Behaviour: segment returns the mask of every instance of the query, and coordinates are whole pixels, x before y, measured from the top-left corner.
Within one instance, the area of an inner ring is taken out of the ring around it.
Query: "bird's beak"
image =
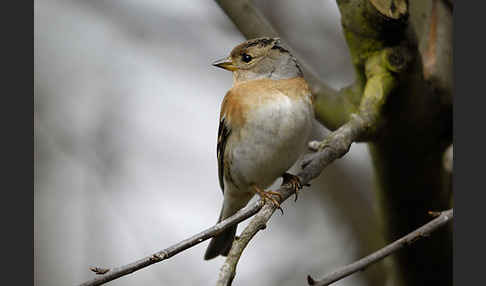
[[[230,71],[234,71],[237,70],[236,66],[233,65],[232,60],[228,57],[221,59],[214,62],[211,64],[214,66],[225,69]]]

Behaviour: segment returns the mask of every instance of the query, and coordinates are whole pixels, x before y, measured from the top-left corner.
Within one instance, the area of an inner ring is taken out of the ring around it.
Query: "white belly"
[[[278,101],[268,104],[251,111],[247,118],[246,126],[240,131],[241,141],[232,148],[232,163],[231,171],[232,177],[238,187],[243,189],[254,183],[262,188],[266,188],[291,167],[305,150],[311,132],[313,112],[311,104],[306,100],[291,101],[287,96]]]

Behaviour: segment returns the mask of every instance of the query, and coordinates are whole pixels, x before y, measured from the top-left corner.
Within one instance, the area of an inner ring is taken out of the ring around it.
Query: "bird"
[[[301,186],[299,178],[287,172],[305,151],[312,127],[314,116],[311,91],[303,76],[302,70],[296,59],[281,43],[279,38],[262,37],[248,40],[234,47],[229,56],[213,63],[214,66],[231,71],[233,76],[233,85],[222,100],[217,141],[217,155],[219,182],[223,195],[223,202],[218,221],[219,222],[231,216],[246,205],[256,193],[263,200],[269,200],[279,208],[279,203],[275,197],[281,198],[280,193],[264,190],[280,177],[289,182],[298,190]],[[221,255],[227,256],[231,248],[238,225],[233,225],[211,239],[204,255],[205,261]]]

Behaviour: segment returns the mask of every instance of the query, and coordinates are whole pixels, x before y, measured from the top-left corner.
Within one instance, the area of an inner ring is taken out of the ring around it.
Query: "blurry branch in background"
[[[320,286],[324,286],[329,285],[354,273],[362,270],[395,252],[413,243],[422,238],[430,236],[430,234],[442,226],[450,222],[453,218],[453,209],[452,209],[438,213],[430,212],[431,215],[438,216],[430,222],[414,231],[379,250],[353,263],[343,267],[331,273],[320,280],[316,282],[309,274],[308,279],[309,285]]]

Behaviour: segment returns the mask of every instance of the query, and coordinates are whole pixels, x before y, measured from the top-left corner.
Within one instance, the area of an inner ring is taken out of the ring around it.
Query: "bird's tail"
[[[223,232],[212,238],[205,253],[204,258],[206,260],[208,260],[218,256],[219,255],[227,256],[230,250],[236,233],[237,225],[234,225],[224,230]],[[222,219],[222,210],[218,221],[219,223]]]

